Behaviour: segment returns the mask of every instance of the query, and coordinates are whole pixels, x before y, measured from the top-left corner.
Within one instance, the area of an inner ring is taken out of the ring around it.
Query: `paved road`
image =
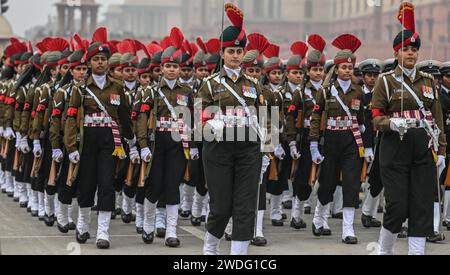
[[[32,217],[4,194],[0,194],[0,254],[24,254],[28,255],[53,254],[85,254],[89,255],[106,254],[153,255],[200,255],[203,242],[204,227],[191,227],[189,220],[180,220],[179,237],[182,243],[180,248],[165,248],[163,239],[158,239],[151,245],[145,245],[136,233],[133,225],[124,225],[120,219],[111,222],[111,249],[99,251],[95,248],[95,236],[84,245],[80,246],[76,243],[73,232],[67,235],[61,234],[56,227],[49,228],[43,223]],[[342,244],[340,239],[341,227],[341,221],[330,219],[330,225],[334,235],[329,237],[315,238],[311,232],[311,223],[312,215],[306,215],[305,220],[308,225],[308,229],[297,231],[291,228],[285,223],[285,227],[272,227],[266,215],[264,232],[269,242],[267,247],[250,247],[249,253],[254,255],[319,254],[370,255],[376,248],[376,242],[378,238],[378,229],[366,229],[361,226],[359,218],[361,214],[358,210],[355,220],[355,230],[359,239],[359,244],[353,246]],[[450,254],[450,247],[447,241],[441,244],[427,244],[427,254]],[[407,254],[407,240],[399,240],[396,245],[396,254]],[[223,241],[221,245],[221,254],[229,254],[230,242]],[[95,235],[96,215],[92,215],[91,235]]]

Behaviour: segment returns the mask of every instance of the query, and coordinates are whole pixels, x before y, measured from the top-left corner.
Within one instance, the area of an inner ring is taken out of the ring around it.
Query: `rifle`
[[[126,177],[125,184],[126,186],[131,187],[132,183],[133,173],[135,165],[130,159],[129,167],[128,165],[127,175]]]
[[[71,162],[70,161],[69,165],[67,178],[66,185],[70,187],[72,187],[74,181],[73,178],[76,164],[75,164]]]
[[[20,162],[21,157],[21,153],[17,148],[15,151],[13,166],[13,171],[19,171],[19,170],[21,166],[21,160]]]
[[[300,144],[300,152],[302,145],[303,141],[305,112],[305,102],[303,94],[302,96],[302,92],[304,89],[306,84],[309,79],[306,75],[303,80],[302,86],[299,90],[300,96],[301,101],[302,99],[302,111],[297,113],[297,118],[296,127],[297,131],[296,140],[296,144]],[[298,164],[299,160],[293,160],[292,162],[291,173],[290,177],[293,183],[294,179],[295,181],[295,176],[298,168]]]
[[[275,157],[271,154],[269,155],[270,163],[269,174],[268,179],[272,181],[278,181],[278,176],[277,161]]]
[[[365,159],[363,163],[360,179],[360,181],[362,184],[365,180],[367,176],[368,167],[368,163]]]
[[[48,186],[56,186],[56,180],[58,169],[58,164],[54,159],[51,164],[51,167],[48,182]]]
[[[156,120],[158,101],[157,103],[157,98],[155,95],[154,105],[149,115],[147,126],[148,125],[147,131],[148,141],[148,143],[153,150],[155,138],[156,123],[155,118]],[[151,164],[152,159],[151,158],[147,160],[148,161],[143,160],[141,166],[140,175],[138,183],[138,187],[143,187],[145,186],[145,182],[150,172]]]
[[[5,142],[4,149],[2,155],[2,156],[5,160],[7,157],[7,156],[9,149],[11,140],[10,142],[10,140],[6,140]]]
[[[33,161],[32,169],[30,174],[32,178],[36,178],[38,175],[42,162],[42,157],[35,157]]]

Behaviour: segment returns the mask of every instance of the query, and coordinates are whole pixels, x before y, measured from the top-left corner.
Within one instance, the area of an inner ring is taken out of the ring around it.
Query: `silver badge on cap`
[[[350,63],[352,62],[352,58],[349,57],[348,60],[349,64]]]
[[[411,39],[412,44],[413,42],[414,44],[416,40],[413,36]]]
[[[237,47],[240,43],[240,41],[238,40],[237,41],[236,39],[235,44]]]
[[[99,46],[98,50],[101,51],[103,51],[103,47],[101,46]]]

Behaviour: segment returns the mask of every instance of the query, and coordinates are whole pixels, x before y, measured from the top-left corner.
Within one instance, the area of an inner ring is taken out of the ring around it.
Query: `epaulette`
[[[431,78],[429,79],[434,80],[434,76],[428,73],[427,73],[420,71],[419,72],[419,73],[422,77],[427,78]]]
[[[205,77],[205,82],[210,80],[214,78],[219,75],[219,72],[216,72],[218,73],[213,74],[206,78]]]
[[[379,78],[381,78],[385,76],[390,75],[394,73],[394,70],[392,70],[387,72],[386,72],[379,75]]]
[[[178,81],[178,85],[183,88],[187,88],[191,90],[191,88],[188,83],[182,83]]]
[[[244,74],[244,77],[251,81],[255,84],[257,85],[259,83],[258,79],[254,78],[255,77],[251,77],[249,76]]]

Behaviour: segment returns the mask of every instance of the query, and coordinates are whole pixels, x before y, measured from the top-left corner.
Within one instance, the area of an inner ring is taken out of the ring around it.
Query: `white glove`
[[[4,132],[4,128],[2,127],[0,127],[0,137],[2,137]]]
[[[25,154],[27,154],[31,151],[30,147],[28,143],[28,138],[29,137],[26,136],[22,137],[20,141],[20,145],[19,150]]]
[[[361,134],[365,133],[366,129],[365,125],[359,125],[359,129]]]
[[[190,158],[193,160],[198,160],[199,158],[199,152],[198,148],[191,148],[190,151]]]
[[[135,163],[139,163],[140,159],[139,153],[136,147],[137,146],[134,146],[130,148],[129,156],[132,163],[137,164]]]
[[[318,147],[318,142],[311,142],[310,147],[311,154],[312,158],[312,161],[317,164],[318,164],[322,163],[325,158],[321,155],[319,150]]]
[[[12,140],[15,136],[14,132],[13,132],[12,128],[9,127],[4,131],[3,136],[8,140]]]
[[[20,151],[20,146],[21,140],[22,138],[20,133],[19,132],[16,134],[16,138],[15,147],[16,148]]]
[[[149,163],[151,161],[152,155],[151,151],[148,147],[144,147],[146,148],[141,149],[141,159],[146,162]]]
[[[445,156],[439,155],[438,154],[438,159],[436,163],[437,168],[438,170],[438,172],[439,178],[446,166],[445,160]]]
[[[36,158],[37,158],[41,157],[42,153],[42,150],[41,145],[39,140],[33,140],[33,153]]]
[[[52,152],[52,159],[58,163],[62,162],[63,158],[63,153],[61,149],[53,149]]]
[[[403,126],[404,128],[405,134],[407,131],[407,127],[406,122],[398,119],[396,120],[395,118],[391,118],[390,121],[390,128],[391,130],[396,132],[400,132],[399,127],[399,126]]]
[[[370,163],[374,161],[374,156],[373,149],[371,148],[365,148],[365,152],[364,157],[367,163]]]
[[[281,144],[278,144],[275,149],[274,152],[275,157],[281,160],[283,160],[284,159],[286,154]]]
[[[69,154],[69,159],[72,163],[77,164],[80,160],[80,155],[78,151],[75,151]]]
[[[136,136],[134,136],[133,139],[129,140],[130,139],[126,139],[127,142],[130,148],[134,147],[136,144]]]
[[[294,141],[289,144],[290,148],[290,154],[293,160],[297,160],[299,159],[301,155],[298,151],[297,149],[296,142]]]
[[[267,170],[270,164],[270,160],[268,156],[264,155],[262,161],[262,174],[264,174]]]

